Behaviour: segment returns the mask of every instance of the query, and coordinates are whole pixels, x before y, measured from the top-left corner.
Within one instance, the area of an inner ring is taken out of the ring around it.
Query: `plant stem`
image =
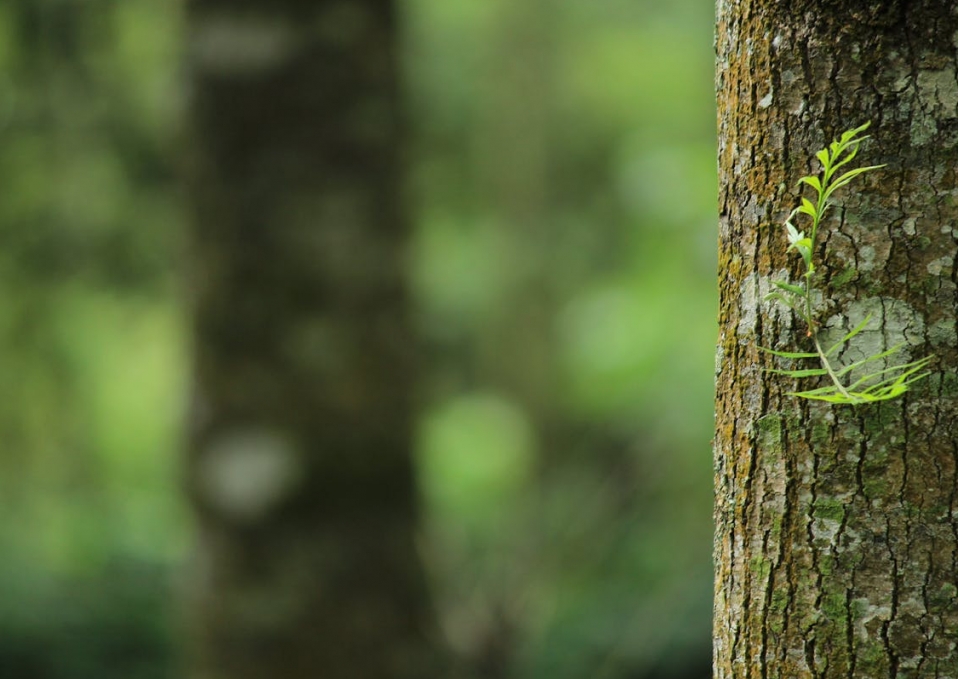
[[[817,332],[811,330],[813,341],[821,363],[834,384],[837,390],[852,403],[859,403],[860,399],[848,392],[841,382],[828,360],[826,355],[821,346],[819,341]]]
[[[805,274],[804,299],[805,315],[804,319],[807,325],[809,335],[812,339],[822,366],[826,371],[839,393],[853,403],[859,403],[860,399],[848,392],[841,382],[839,377],[831,365],[820,343],[812,312],[812,279],[813,271],[807,269]],[[815,219],[813,224],[812,235],[812,248],[815,244],[814,237],[819,220]]]

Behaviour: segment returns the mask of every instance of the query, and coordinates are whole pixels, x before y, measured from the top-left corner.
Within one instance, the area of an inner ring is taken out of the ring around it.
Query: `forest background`
[[[407,187],[416,232],[409,259],[422,363],[416,459],[425,506],[422,548],[442,629],[453,648],[493,676],[527,679],[709,677],[711,606],[711,451],[715,307],[715,112],[713,78],[713,6],[696,0],[526,0],[403,0],[403,60],[410,137]],[[180,122],[183,108],[182,7],[168,0],[14,0],[0,5],[0,520],[0,676],[27,679],[144,679],[176,676],[180,575],[191,544],[190,519],[181,491],[183,434],[190,385]]]

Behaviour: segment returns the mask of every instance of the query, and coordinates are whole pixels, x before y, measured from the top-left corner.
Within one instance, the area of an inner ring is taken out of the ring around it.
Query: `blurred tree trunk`
[[[554,218],[550,190],[552,151],[550,107],[554,105],[554,9],[547,0],[527,0],[521,3],[505,3],[498,12],[496,58],[499,76],[494,80],[479,124],[481,187],[490,198],[489,205],[496,219],[491,227],[501,230],[501,238],[515,249],[515,263],[509,305],[504,305],[496,319],[486,327],[478,347],[478,360],[493,386],[518,400],[541,437],[549,437],[556,415],[555,361],[551,328],[556,305],[549,266],[556,233],[550,227]],[[540,447],[540,453],[549,454],[549,444]]]
[[[720,339],[717,384],[715,677],[725,679],[755,677],[937,677],[958,675],[958,508],[956,504],[958,404],[955,375],[956,147],[958,143],[958,8],[937,0],[862,2],[855,0],[727,0],[718,2],[718,98],[720,182]],[[755,347],[802,347],[805,331],[788,313],[763,299],[772,279],[795,270],[781,223],[798,201],[797,178],[816,170],[810,156],[843,131],[871,120],[873,124],[856,164],[888,164],[840,196],[844,204],[823,227],[820,318],[827,321],[871,311],[878,340],[890,345],[904,340],[913,359],[934,352],[941,370],[900,399],[870,406],[832,406],[789,397],[795,381],[761,371],[777,362]]]
[[[413,367],[402,256],[408,226],[401,206],[395,8],[389,1],[189,0],[188,11],[190,85],[191,292],[194,296],[195,384],[188,481],[199,528],[195,575],[193,676],[205,678],[420,679],[439,676],[426,588],[414,541],[418,510],[410,452]]]

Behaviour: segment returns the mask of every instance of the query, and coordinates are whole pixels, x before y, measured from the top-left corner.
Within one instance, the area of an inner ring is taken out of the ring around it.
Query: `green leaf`
[[[856,401],[850,401],[833,386],[828,392],[816,393],[810,391],[796,392],[790,392],[790,395],[813,400],[819,400],[837,404],[847,404],[856,403]]]
[[[809,270],[813,270],[814,268],[812,261],[812,253],[811,249],[812,245],[812,240],[806,237],[798,240],[791,245],[789,249],[795,248],[800,254]]]
[[[815,154],[822,166],[826,171],[830,167],[831,161],[831,155],[828,149],[822,149]]]
[[[830,169],[830,176],[841,167],[852,161],[857,155],[860,148],[860,143],[856,142],[842,159],[838,162],[833,164]]]
[[[906,392],[908,387],[900,386],[894,386],[875,395],[868,395],[870,399],[876,401],[889,400],[898,396]]]
[[[800,296],[804,296],[805,290],[803,287],[782,281],[772,280],[773,284],[777,287],[783,290],[792,294]]]
[[[862,359],[842,368],[836,372],[837,376],[841,377],[855,369],[864,365],[880,360],[897,352],[904,345],[900,344],[877,354]]]
[[[816,206],[806,197],[802,197],[802,205],[798,209],[798,211],[804,214],[808,215],[814,219],[818,219],[818,214]]]
[[[795,246],[793,245],[804,237],[804,232],[798,232],[790,222],[786,222],[787,236],[790,246]]]
[[[915,383],[929,376],[931,374],[930,370],[925,372],[918,373],[901,383],[901,386],[907,390],[911,384]]]
[[[785,297],[785,296],[778,292],[773,291],[766,294],[763,299],[766,301],[777,301],[783,303],[797,313],[801,314],[802,311],[799,305],[791,299]]]
[[[829,356],[836,350],[858,334],[864,329],[872,317],[870,313],[863,321],[826,351],[824,355]]]
[[[906,377],[926,367],[933,357],[929,356],[922,359],[899,365],[889,367],[875,372],[860,378],[854,383],[850,385],[849,389],[857,388],[885,374],[893,372],[904,371],[899,375],[894,375],[884,379],[870,386],[869,389]]]
[[[863,125],[843,133],[840,138],[840,144],[846,144],[852,141],[855,137],[869,128],[871,124],[871,121],[866,121]],[[867,136],[857,141],[860,141],[867,138]]]
[[[876,165],[872,166],[867,166],[848,171],[836,179],[828,186],[824,193],[824,197],[826,200],[838,189],[848,184],[856,177],[866,172],[882,168],[885,165]]]
[[[795,378],[802,378],[816,376],[823,376],[828,374],[827,370],[823,368],[813,368],[809,369],[792,370],[770,369],[765,369],[765,371],[774,374],[779,374]]]
[[[839,389],[833,384],[829,385],[810,390],[806,390],[801,392],[803,394],[815,394],[836,393],[840,393]]]
[[[780,357],[790,359],[806,359],[817,358],[819,354],[812,352],[787,352],[774,350],[763,347],[758,347],[759,350]]]
[[[822,192],[822,187],[821,182],[817,176],[804,176],[799,181],[800,183],[804,183],[810,186],[820,194],[821,196]]]
[[[868,379],[872,379],[884,373],[895,370],[905,370],[900,374],[886,378],[866,388],[864,391],[868,392],[884,385],[891,384],[907,384],[921,377],[916,377],[909,381],[907,378],[924,369],[930,361],[931,357],[926,358],[906,364],[877,372],[867,377]]]

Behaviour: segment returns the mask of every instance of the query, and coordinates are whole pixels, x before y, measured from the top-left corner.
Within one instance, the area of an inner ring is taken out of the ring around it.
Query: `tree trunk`
[[[953,368],[956,357],[956,159],[958,155],[958,8],[940,0],[861,2],[857,0],[719,0],[717,37],[720,188],[720,334],[717,361],[716,505],[715,678],[758,677],[958,677],[958,474],[958,385]],[[855,164],[888,164],[845,189],[821,232],[819,280],[824,294],[816,310],[826,334],[872,314],[868,331],[874,345],[905,343],[904,352],[912,358],[936,354],[934,373],[901,398],[878,405],[838,406],[799,399],[787,393],[816,384],[764,372],[782,360],[760,352],[757,346],[808,352],[807,330],[783,305],[762,300],[775,279],[797,279],[797,255],[788,252],[783,222],[798,201],[797,179],[818,170],[812,155],[842,132],[870,120],[872,126]]]
[[[400,203],[396,23],[394,4],[385,0],[308,1],[304,0],[190,0],[188,8],[190,87],[191,293],[194,297],[195,389],[187,482],[199,525],[195,579],[193,676],[209,679],[316,679],[420,679],[439,676],[424,579],[414,545],[417,511],[411,457],[413,369],[402,256],[408,228]]]

